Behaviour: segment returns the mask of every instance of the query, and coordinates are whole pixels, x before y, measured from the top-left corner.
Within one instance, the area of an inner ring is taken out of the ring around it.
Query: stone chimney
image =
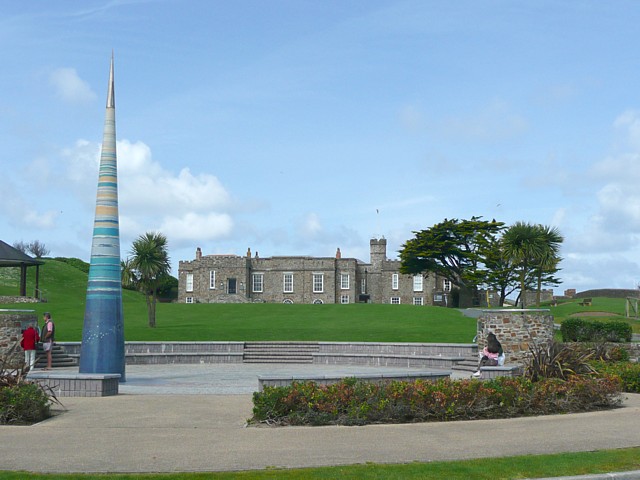
[[[339,247],[338,246],[336,253],[335,257],[337,258],[335,259],[341,259],[341,252]]]
[[[196,252],[196,260],[201,260],[202,256],[202,252],[200,247],[197,247]]]
[[[251,251],[249,247],[247,250],[246,256],[247,258],[251,258]]]

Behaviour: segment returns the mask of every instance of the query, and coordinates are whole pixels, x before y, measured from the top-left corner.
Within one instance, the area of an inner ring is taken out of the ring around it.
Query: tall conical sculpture
[[[115,122],[114,62],[112,53],[111,60],[104,129],[100,162],[92,245],[80,361],[79,373],[112,373],[121,375],[120,381],[125,381],[124,330],[121,280],[117,175],[117,163]]]

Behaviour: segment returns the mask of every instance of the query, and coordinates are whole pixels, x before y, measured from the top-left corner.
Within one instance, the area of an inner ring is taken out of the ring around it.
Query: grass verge
[[[373,464],[303,469],[270,469],[255,471],[203,473],[147,474],[36,474],[24,472],[0,472],[0,480],[89,480],[93,479],[128,480],[224,480],[233,479],[252,480],[273,479],[296,480],[356,479],[373,480],[417,479],[424,480],[476,480],[500,480],[559,476],[580,475],[635,470],[640,469],[640,447],[634,448],[547,455],[533,455],[448,462],[413,463],[397,465]]]

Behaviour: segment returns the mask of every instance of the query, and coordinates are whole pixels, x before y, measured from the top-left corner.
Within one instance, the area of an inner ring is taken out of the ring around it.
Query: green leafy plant
[[[51,416],[50,406],[54,403],[60,403],[51,389],[40,385],[27,379],[24,368],[14,368],[8,367],[8,360],[15,349],[15,344],[4,356],[0,357],[0,424],[27,425],[41,421]]]
[[[607,362],[607,361],[598,360],[592,363],[593,366],[599,375],[615,376],[620,379],[623,391],[630,393],[640,393],[640,364],[626,361]]]
[[[525,375],[535,382],[542,379],[555,378],[566,380],[575,375],[585,375],[594,374],[595,371],[589,362],[595,358],[595,352],[593,349],[583,348],[579,345],[570,344],[566,344],[554,341],[548,344],[530,346],[530,350],[531,356],[529,361],[525,366]]]
[[[561,325],[562,341],[569,342],[630,342],[632,337],[632,326],[622,321],[598,321],[579,318],[571,318],[564,321]]]
[[[604,375],[600,378],[576,375],[565,381],[558,378],[542,379],[536,383],[525,377],[502,377],[486,381],[441,379],[434,382],[418,380],[414,382],[395,381],[384,383],[366,382],[352,378],[330,385],[319,385],[314,382],[297,382],[285,387],[268,387],[253,396],[254,405],[253,416],[248,422],[275,425],[360,425],[372,423],[397,423],[463,420],[489,418],[507,418],[519,416],[588,411],[615,407],[620,404],[620,379]]]

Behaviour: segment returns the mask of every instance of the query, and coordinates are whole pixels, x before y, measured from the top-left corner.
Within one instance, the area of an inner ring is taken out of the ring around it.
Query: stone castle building
[[[253,257],[249,248],[245,256],[231,255],[204,255],[198,246],[194,261],[179,261],[179,292],[178,301],[184,303],[235,303],[256,302],[318,304],[329,303],[333,304],[366,303],[428,305],[447,305],[451,283],[434,275],[408,275],[399,273],[400,261],[386,259],[387,240],[382,238],[370,240],[370,259],[369,264],[354,258],[343,258],[338,247],[335,257],[280,256],[260,258],[257,252]]]

